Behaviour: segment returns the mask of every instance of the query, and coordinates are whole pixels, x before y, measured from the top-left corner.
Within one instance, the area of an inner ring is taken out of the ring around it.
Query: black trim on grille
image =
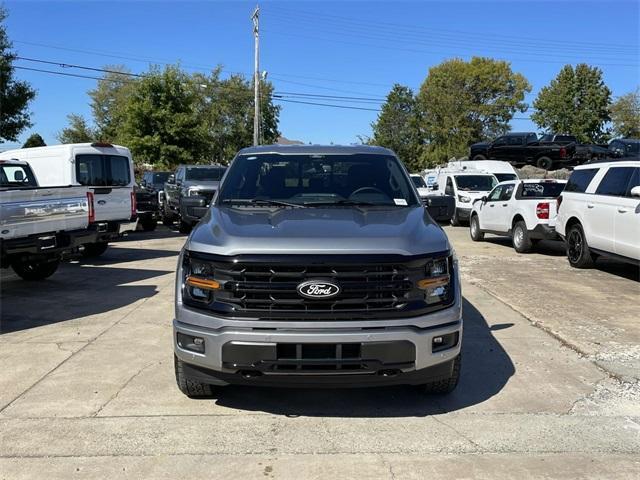
[[[185,253],[185,267],[191,258],[208,263],[214,270],[211,278],[221,283],[221,288],[205,300],[195,300],[185,291],[183,297],[184,304],[194,308],[211,311],[217,315],[242,319],[248,318],[289,321],[326,320],[360,320],[419,316],[450,306],[455,298],[455,283],[453,279],[445,301],[434,304],[425,303],[424,292],[416,287],[417,280],[425,278],[425,267],[431,259],[447,257],[450,252],[439,252],[425,256],[379,255],[242,255],[230,257],[191,252]],[[297,285],[308,280],[328,280],[338,284],[342,290],[337,296],[324,299],[304,299],[297,291]],[[454,276],[452,259],[449,255],[449,273]]]

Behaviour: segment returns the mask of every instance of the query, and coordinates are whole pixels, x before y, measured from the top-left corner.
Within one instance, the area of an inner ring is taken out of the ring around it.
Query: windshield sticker
[[[404,199],[394,199],[394,203],[397,205],[402,206],[407,206],[407,201]]]

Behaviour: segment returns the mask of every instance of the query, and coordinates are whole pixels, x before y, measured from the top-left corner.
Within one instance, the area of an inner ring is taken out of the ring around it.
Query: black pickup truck
[[[607,145],[589,144],[585,144],[579,143],[577,139],[574,135],[566,134],[557,134],[549,133],[541,136],[539,140],[541,144],[551,144],[564,145],[575,144],[575,151],[573,157],[574,164],[581,164],[606,158],[610,155]]]
[[[159,202],[164,188],[164,184],[171,174],[171,172],[153,171],[144,172],[141,180],[135,189],[138,221],[139,228],[145,231],[152,231],[156,228],[158,219],[160,218],[160,206]]]
[[[512,132],[497,138],[491,142],[484,142],[471,145],[469,158],[475,160],[492,159],[506,161],[516,166],[531,165],[548,170],[572,163],[576,148],[575,143],[562,144],[542,142],[534,132]]]

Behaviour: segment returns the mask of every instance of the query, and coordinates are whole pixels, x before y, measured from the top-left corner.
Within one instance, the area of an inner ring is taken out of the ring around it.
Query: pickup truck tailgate
[[[88,225],[88,206],[87,191],[86,187],[54,187],[48,188],[13,189],[0,192],[0,238],[7,240],[13,238],[51,232],[86,229]]]

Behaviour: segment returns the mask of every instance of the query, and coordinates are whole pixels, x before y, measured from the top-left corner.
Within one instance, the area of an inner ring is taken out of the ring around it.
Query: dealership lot
[[[3,271],[1,298],[0,379],[0,478],[31,478],[46,470],[48,478],[83,477],[174,478],[187,472],[190,478],[281,478],[372,477],[384,474],[392,478],[517,478],[525,471],[557,477],[637,478],[640,471],[640,327],[637,316],[640,287],[637,268],[604,259],[594,271],[570,268],[559,244],[542,242],[534,254],[517,255],[508,240],[488,237],[484,243],[471,243],[466,228],[446,228],[461,262],[465,302],[462,380],[456,392],[446,397],[424,397],[408,387],[352,390],[282,390],[232,387],[213,400],[189,400],[178,391],[173,375],[171,328],[175,259],[186,237],[163,228],[151,233],[137,233],[114,245],[99,260],[62,265],[59,273],[43,283],[27,283]]]

